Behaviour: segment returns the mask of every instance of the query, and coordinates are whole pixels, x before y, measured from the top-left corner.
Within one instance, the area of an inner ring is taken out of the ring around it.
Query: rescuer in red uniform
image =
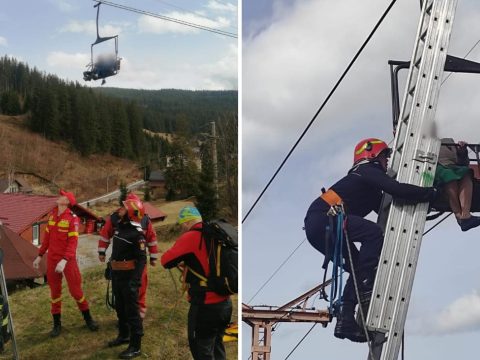
[[[43,255],[48,251],[47,260],[47,278],[51,294],[51,310],[54,324],[50,336],[53,337],[60,335],[61,331],[62,277],[65,276],[70,294],[75,300],[83,316],[87,326],[92,331],[98,330],[98,326],[91,316],[88,303],[82,290],[81,284],[82,280],[76,259],[76,253],[78,238],[79,218],[71,211],[70,207],[76,204],[75,196],[70,192],[60,190],[60,196],[57,201],[57,207],[50,213],[42,244],[39,250],[38,255],[33,263],[34,268],[38,268]]]
[[[100,231],[100,238],[98,242],[98,248],[99,260],[104,263],[106,251],[111,243],[111,239],[118,228],[120,221],[125,215],[127,210],[123,206],[110,215],[105,224]],[[148,252],[150,257],[150,265],[155,267],[158,256],[158,246],[156,234],[149,216],[145,214],[140,223],[144,233],[147,243]],[[148,283],[147,266],[145,266],[142,274],[141,285],[139,292],[139,300],[140,316],[144,318],[147,310],[146,301],[146,294]],[[133,200],[141,202],[139,198],[135,194],[131,193],[127,195],[126,200]]]
[[[162,255],[161,260],[162,265],[168,269],[176,266],[182,262],[186,269],[185,280],[188,285],[188,298],[190,305],[188,316],[188,337],[190,350],[195,360],[226,360],[226,355],[223,340],[224,333],[229,324],[232,312],[232,304],[229,296],[220,295],[199,285],[199,278],[192,273],[195,272],[206,277],[210,276],[209,257],[206,246],[202,246],[202,217],[196,208],[187,206],[180,211],[178,223],[182,226],[183,234],[178,238],[173,246]]]

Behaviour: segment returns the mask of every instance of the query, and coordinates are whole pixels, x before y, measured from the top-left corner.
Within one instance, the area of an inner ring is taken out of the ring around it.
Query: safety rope
[[[360,293],[359,291],[357,278],[352,255],[351,250],[351,246],[348,234],[347,227],[347,218],[345,218],[342,229],[343,229],[347,246],[347,250],[349,258],[350,268],[358,304],[358,309],[360,316],[362,324],[363,329],[366,337],[369,351],[369,357],[371,360],[375,360],[373,353],[369,335],[368,330],[366,326],[366,319],[361,302]],[[343,207],[342,205],[342,210],[344,210]]]
[[[337,230],[334,245],[334,251],[332,260],[333,264],[332,273],[332,285],[330,289],[330,304],[329,311],[332,316],[338,307],[337,305],[342,302],[343,286],[343,280],[344,266],[343,251],[344,235],[342,229],[344,218],[343,212],[339,212],[336,216],[337,224]],[[329,227],[328,225],[330,233],[333,233],[334,229]]]

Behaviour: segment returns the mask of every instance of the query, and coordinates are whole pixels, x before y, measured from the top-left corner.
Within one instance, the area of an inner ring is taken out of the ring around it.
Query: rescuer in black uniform
[[[343,205],[346,218],[346,230],[351,244],[356,242],[361,244],[360,251],[354,246],[350,246],[352,254],[353,263],[362,302],[368,304],[373,286],[376,270],[383,244],[383,237],[382,228],[373,222],[363,218],[372,211],[379,212],[383,193],[388,193],[397,199],[401,199],[411,203],[429,202],[434,200],[437,190],[432,187],[422,187],[401,183],[389,177],[386,173],[391,150],[386,143],[378,139],[370,138],[362,141],[356,146],[354,156],[354,165],[347,175],[334,184],[329,190],[313,201],[308,210],[305,220],[305,229],[308,240],[312,246],[326,256],[327,264],[333,248],[333,239],[326,236],[326,228],[330,221],[328,213],[332,206]],[[338,314],[334,335],[342,339],[347,338],[352,341],[359,342],[366,342],[365,333],[356,322],[354,317],[357,298],[352,276],[349,276],[345,286],[339,316]],[[351,269],[347,250],[347,246],[343,246],[343,257],[345,261],[345,270],[351,274]],[[333,221],[333,234],[336,234],[336,221]]]
[[[138,302],[138,294],[141,283],[141,278],[146,262],[146,242],[140,222],[144,215],[144,210],[143,205],[139,200],[130,199],[123,202],[123,203],[128,212],[120,221],[113,237],[112,242],[113,242],[111,259],[112,273],[112,286],[115,299],[115,306],[118,319],[119,332],[118,337],[107,344],[111,347],[129,343],[128,348],[119,354],[119,358],[124,359],[130,359],[141,355],[141,338],[143,335],[143,329]]]

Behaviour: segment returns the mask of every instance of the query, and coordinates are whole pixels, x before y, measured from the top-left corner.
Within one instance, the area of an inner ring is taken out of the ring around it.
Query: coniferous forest
[[[210,121],[222,121],[226,114],[237,114],[237,91],[143,90],[104,88],[89,88],[77,82],[65,81],[54,75],[47,74],[7,56],[0,58],[0,113],[11,115],[28,114],[28,126],[30,130],[40,134],[53,141],[61,140],[67,142],[83,155],[105,153],[124,158],[143,160],[143,154],[158,152],[158,148],[162,146],[162,139],[145,136],[143,129],[159,132],[174,133],[178,130],[178,122],[187,123],[192,135],[204,130]]]

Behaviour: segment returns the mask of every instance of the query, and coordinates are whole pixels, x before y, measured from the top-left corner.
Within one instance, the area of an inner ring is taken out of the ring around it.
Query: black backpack
[[[238,293],[238,230],[224,220],[215,220],[208,222],[204,222],[202,228],[202,239],[205,243],[209,256],[210,275],[207,279],[207,289],[221,295],[230,295]]]

